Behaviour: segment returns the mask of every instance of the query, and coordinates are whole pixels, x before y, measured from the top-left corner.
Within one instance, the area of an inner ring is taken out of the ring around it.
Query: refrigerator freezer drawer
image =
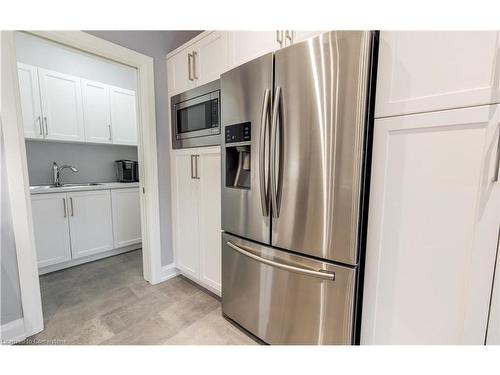
[[[272,344],[351,344],[353,339],[353,325],[355,293],[356,268],[344,267],[292,254],[222,233],[223,255],[222,309],[224,314],[267,343]]]

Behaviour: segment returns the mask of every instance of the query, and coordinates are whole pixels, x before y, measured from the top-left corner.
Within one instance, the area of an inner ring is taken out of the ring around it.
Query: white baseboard
[[[19,319],[12,321],[1,326],[0,337],[0,343],[4,345],[9,345],[14,344],[25,339],[26,337],[24,322],[24,318],[19,318]]]
[[[160,282],[162,282],[172,278],[178,275],[179,275],[179,271],[176,268],[174,263],[172,263],[168,265],[162,267],[161,270]]]

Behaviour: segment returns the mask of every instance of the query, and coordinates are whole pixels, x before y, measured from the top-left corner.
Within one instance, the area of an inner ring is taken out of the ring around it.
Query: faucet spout
[[[62,186],[60,176],[61,172],[65,169],[69,169],[74,173],[78,172],[78,168],[68,165],[64,165],[60,167],[58,166],[56,162],[53,162],[53,167],[52,165],[53,171],[53,182],[55,186]]]

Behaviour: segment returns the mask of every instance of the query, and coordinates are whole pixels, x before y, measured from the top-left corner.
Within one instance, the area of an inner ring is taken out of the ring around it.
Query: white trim
[[[12,31],[1,31],[1,105],[2,129],[4,140],[6,170],[16,252],[25,330],[27,337],[43,330],[43,320],[41,300],[32,216],[26,155],[21,109],[16,57],[15,53],[14,36]]]
[[[163,282],[172,278],[180,274],[179,270],[176,268],[174,263],[172,263],[168,265],[162,267],[161,274],[161,282]]]
[[[39,274],[42,275],[64,269],[90,262],[125,253],[136,250],[141,248],[143,246],[140,244],[135,244],[124,247],[110,250],[104,252],[91,255],[82,258],[78,258],[55,264],[44,267],[39,267]]]
[[[18,319],[2,325],[0,329],[0,344],[5,345],[14,344],[27,338],[24,323],[23,317]]]
[[[216,30],[207,30],[209,31],[204,31],[188,41],[182,45],[171,51],[166,55],[166,59],[168,59],[173,56],[200,40],[204,38],[215,31]]]

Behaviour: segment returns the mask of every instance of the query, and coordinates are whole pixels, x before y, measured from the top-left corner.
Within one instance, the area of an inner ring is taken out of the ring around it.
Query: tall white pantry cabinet
[[[486,340],[496,255],[500,217],[498,170],[500,124],[499,45],[499,33],[494,31],[481,32],[381,32],[379,54],[368,231],[361,340],[361,344],[484,344]]]

